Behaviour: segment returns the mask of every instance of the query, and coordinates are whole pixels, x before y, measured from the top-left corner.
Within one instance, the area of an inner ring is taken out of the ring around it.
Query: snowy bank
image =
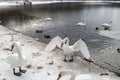
[[[32,38],[21,34],[22,33],[17,33],[2,26],[0,26],[0,60],[0,80],[4,80],[2,79],[9,80],[56,80],[59,72],[61,70],[70,70],[74,71],[77,75],[84,74],[98,75],[102,73],[107,73],[110,75],[106,76],[99,76],[107,79],[104,80],[120,80],[120,78],[117,77],[112,73],[105,69],[101,69],[101,68],[83,60],[79,57],[76,57],[74,62],[70,63],[67,63],[62,61],[64,57],[63,54],[63,52],[59,50],[56,50],[50,53],[43,52],[43,48],[44,49],[46,45],[42,43],[38,42]],[[28,61],[27,65],[24,67],[22,67],[27,69],[27,72],[20,77],[13,75],[12,69],[11,67],[6,61],[7,56],[11,55],[11,52],[4,50],[4,49],[9,47],[9,43],[12,42],[13,38],[15,39],[14,40],[21,42],[23,47],[23,55],[25,55],[27,57]],[[66,80],[66,78],[62,79],[65,80]],[[12,39],[12,35],[13,37]]]

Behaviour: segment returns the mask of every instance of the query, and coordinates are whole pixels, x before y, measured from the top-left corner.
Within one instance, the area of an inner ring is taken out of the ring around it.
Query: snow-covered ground
[[[38,42],[32,38],[21,34],[22,33],[17,33],[2,26],[0,26],[0,80],[57,80],[57,78],[59,71],[64,70],[71,70],[77,74],[77,75],[84,74],[98,75],[102,73],[107,73],[110,75],[99,76],[107,79],[104,80],[120,80],[120,78],[115,76],[114,74],[105,69],[101,69],[101,68],[83,60],[79,57],[75,57],[75,58],[74,62],[68,63],[62,61],[64,57],[62,51],[56,49],[56,50],[50,53],[43,52],[43,48],[44,49],[46,45],[43,43]],[[8,48],[9,48],[10,44],[11,43],[13,39],[11,35],[13,35],[14,39],[14,40],[18,41],[22,43],[23,51],[23,55],[25,55],[26,56],[28,61],[26,65],[27,66],[21,67],[27,69],[27,72],[20,77],[15,76],[12,71],[11,65],[8,64],[6,60],[6,58],[12,53],[9,51],[3,49]],[[65,76],[63,80],[67,80]],[[29,66],[31,68],[28,68],[28,64]],[[68,75],[67,77],[69,77]]]

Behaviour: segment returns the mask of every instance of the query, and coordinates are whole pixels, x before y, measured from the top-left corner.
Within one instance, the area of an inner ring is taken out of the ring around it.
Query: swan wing
[[[105,80],[100,78],[102,77],[99,76],[87,74],[82,74],[79,76],[77,76],[75,80]]]
[[[48,44],[44,50],[44,51],[49,52],[55,49],[57,45],[59,47],[60,47],[62,39],[58,36],[57,36],[53,38]]]
[[[83,56],[87,59],[91,58],[90,57],[90,54],[87,46],[85,42],[81,39],[78,40],[78,41],[74,43],[73,47],[75,51],[80,51]]]

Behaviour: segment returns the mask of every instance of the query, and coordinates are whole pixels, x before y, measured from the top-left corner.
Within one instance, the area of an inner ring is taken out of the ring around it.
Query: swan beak
[[[61,74],[59,74],[57,80],[59,80],[61,78]]]
[[[64,43],[61,43],[61,48],[62,48]]]
[[[11,46],[11,51],[13,51],[14,45]]]

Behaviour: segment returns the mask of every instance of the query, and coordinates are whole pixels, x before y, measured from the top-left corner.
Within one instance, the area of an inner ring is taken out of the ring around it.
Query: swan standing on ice
[[[25,58],[22,54],[22,47],[20,43],[18,42],[14,42],[11,47],[12,55],[10,55],[7,59],[8,63],[11,64],[12,68],[13,66],[13,71],[14,75],[19,76],[21,76],[21,73],[25,73],[26,71],[27,70],[22,70],[21,67],[22,66],[26,64],[26,56]],[[19,71],[17,74],[15,71],[15,67],[19,67]]]
[[[81,53],[84,57],[84,59],[89,61],[90,57],[90,54],[86,44],[83,39],[79,39],[79,40],[74,43],[74,44],[70,46],[69,43],[69,39],[67,43],[69,44],[66,44],[62,43],[61,46],[62,50],[64,51],[65,55],[64,61],[66,62],[70,61],[68,62],[73,62],[73,53],[76,52],[80,51]],[[72,54],[71,59],[67,60],[66,58],[68,54]]]
[[[110,29],[112,25],[112,21],[108,22],[110,23],[103,23],[102,25],[104,28],[104,30],[110,30]]]
[[[85,60],[89,60],[90,58],[90,54],[87,47],[86,43],[81,39],[80,38],[77,42],[73,43],[75,44],[71,46],[69,44],[69,38],[67,37],[62,40],[62,39],[58,36],[52,39],[44,50],[45,51],[49,52],[55,49],[56,47],[56,46],[63,50],[65,55],[64,61],[66,62],[70,61],[68,62],[73,62],[73,53],[76,52],[81,51],[81,54],[84,56]],[[72,54],[71,59],[67,60],[66,58],[68,54]]]
[[[70,71],[60,71],[59,75],[58,76],[57,80],[60,80],[61,77],[66,75],[70,75],[71,77],[68,79],[64,79],[67,80],[110,80],[108,78],[104,78],[98,75],[96,75],[84,74],[77,76],[76,75],[74,72]]]

